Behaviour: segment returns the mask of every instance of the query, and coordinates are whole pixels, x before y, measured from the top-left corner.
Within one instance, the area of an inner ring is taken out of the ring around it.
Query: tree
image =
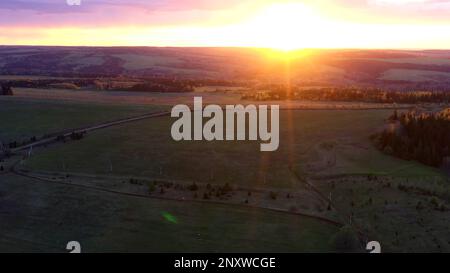
[[[13,96],[13,92],[11,87],[10,84],[4,83],[1,84],[0,95],[9,96]]]
[[[192,182],[194,183],[189,186],[188,187],[189,190],[192,191],[197,191],[198,189],[198,187],[196,183],[194,182]]]
[[[442,110],[444,111],[431,113],[426,112],[424,113],[410,112],[402,115],[399,119],[401,130],[396,130],[396,132],[385,130],[371,138],[375,143],[376,147],[388,154],[393,155],[408,160],[416,160],[424,164],[437,167],[441,166],[446,158],[450,156],[450,110]]]

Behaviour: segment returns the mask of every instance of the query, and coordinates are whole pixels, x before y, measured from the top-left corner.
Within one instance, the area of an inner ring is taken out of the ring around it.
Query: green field
[[[372,174],[405,177],[443,177],[439,170],[385,155],[375,149],[368,139],[371,134],[380,127],[390,111],[379,110],[359,111],[282,111],[280,123],[280,147],[278,151],[269,153],[260,153],[258,142],[208,142],[204,141],[192,142],[174,142],[169,134],[173,118],[161,118],[142,121],[96,132],[79,142],[73,142],[40,152],[31,158],[27,163],[32,169],[103,174],[111,173],[111,164],[113,174],[216,183],[229,183],[242,186],[295,188],[300,182],[292,176],[292,171],[310,176],[327,176],[351,174]]]
[[[34,136],[39,136],[50,133],[62,131],[66,129],[78,128],[99,123],[155,111],[162,109],[161,107],[153,106],[122,106],[92,103],[69,102],[38,100],[28,100],[13,97],[9,98],[0,98],[0,140],[6,143],[15,140],[24,140]]]
[[[353,215],[353,220],[371,240],[381,240],[385,251],[445,251],[450,249],[447,210],[450,193],[446,177],[440,170],[409,161],[401,160],[381,153],[370,143],[369,136],[382,127],[392,110],[282,110],[280,120],[280,148],[277,152],[261,153],[259,143],[246,141],[236,142],[174,142],[169,133],[174,119],[167,117],[155,118],[113,127],[90,133],[82,140],[36,149],[25,165],[33,170],[115,175],[119,178],[140,177],[219,184],[227,183],[244,187],[283,190],[305,191],[304,178],[312,183],[323,193],[331,195],[344,223],[348,223],[347,215]],[[320,252],[335,251],[334,235],[338,233],[337,227],[321,221],[297,215],[235,205],[141,198],[22,178],[3,173],[0,178],[0,212],[7,212],[14,208],[15,214],[4,214],[7,220],[0,223],[0,228],[5,231],[0,237],[0,251],[63,251],[66,241],[80,240],[86,252],[108,251],[195,252]],[[32,103],[16,102],[7,113],[22,109],[42,111],[48,107],[55,113],[72,113],[70,120],[90,124],[103,118],[110,120],[112,115],[126,115],[146,111],[150,108],[99,105],[97,115],[85,113],[91,105],[51,102]],[[28,128],[40,128],[38,122],[55,129],[62,125],[54,115],[44,114],[34,121],[28,120],[19,126],[10,125],[8,132],[28,133]],[[368,179],[369,175],[377,175],[377,180]],[[408,226],[408,232],[400,230],[404,226]],[[276,202],[285,202],[282,197]],[[56,120],[54,125],[49,120]]]
[[[84,189],[66,185],[41,182],[8,174],[0,174],[0,213],[2,214],[0,242],[0,251],[17,252],[65,252],[65,245],[68,241],[77,240],[81,242],[85,252],[115,251],[130,252],[266,252],[320,252],[333,251],[331,238],[338,230],[335,226],[305,217],[259,209],[225,205],[194,203],[139,198]],[[2,123],[2,135],[16,138],[87,125],[146,112],[150,112],[162,107],[119,106],[98,104],[12,99],[1,99]],[[124,128],[148,124],[143,130],[155,129],[152,122],[171,122],[165,118],[113,128],[111,132],[123,132]],[[36,151],[36,157],[44,156],[49,151],[57,151],[60,147],[56,146]],[[119,134],[109,140],[126,144],[130,143]],[[102,147],[108,150],[115,151],[114,147]],[[89,139],[94,140],[98,134],[93,134]],[[72,144],[88,144],[84,141]],[[84,151],[75,148],[75,153]],[[165,137],[164,132],[160,131],[161,137]]]
[[[146,198],[138,198],[83,189],[71,186],[39,182],[15,176],[0,176],[0,212],[2,219],[0,223],[0,252],[66,252],[65,247],[68,241],[78,240],[81,244],[83,252],[328,252],[333,250],[330,244],[330,238],[338,231],[335,226],[300,216],[242,207],[158,200]]]
[[[352,219],[354,223],[364,230],[371,240],[376,240],[382,243],[384,252],[450,252],[450,232],[448,228],[450,224],[449,209],[450,192],[449,181],[439,183],[429,179],[408,179],[393,179],[389,177],[380,177],[371,180],[361,177],[353,177],[328,180],[315,181],[315,185],[323,192],[330,193],[338,210],[349,215],[353,215]],[[426,192],[418,189],[426,189]]]

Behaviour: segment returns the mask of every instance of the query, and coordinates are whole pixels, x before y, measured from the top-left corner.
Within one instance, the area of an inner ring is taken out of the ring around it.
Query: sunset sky
[[[272,0],[81,0],[81,6],[69,6],[65,0],[0,0],[0,45],[90,45],[109,46],[113,45],[130,46],[242,46],[268,47],[281,49],[312,48],[429,48],[450,49],[450,1],[440,0],[300,0],[296,1]]]

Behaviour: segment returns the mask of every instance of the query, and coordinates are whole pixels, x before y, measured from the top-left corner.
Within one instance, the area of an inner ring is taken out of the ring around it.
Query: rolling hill
[[[271,82],[283,82],[288,78],[296,83],[311,85],[356,85],[389,87],[446,89],[450,84],[450,51],[360,50],[300,50],[288,53],[265,49],[239,48],[181,48],[131,47],[65,47],[1,46],[0,51],[0,75],[56,76],[81,77],[95,76],[158,77],[193,79],[235,80],[244,81]]]

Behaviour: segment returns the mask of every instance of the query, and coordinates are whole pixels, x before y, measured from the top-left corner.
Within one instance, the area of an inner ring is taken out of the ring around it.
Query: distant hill
[[[289,58],[282,54],[261,49],[239,48],[175,48],[137,47],[45,47],[23,46],[0,46],[0,75],[66,76],[70,77],[99,76],[166,77],[193,79],[213,79],[274,82],[285,81],[289,77],[292,81],[309,85],[360,85],[390,87],[440,89],[450,88],[450,51],[362,50],[307,50],[291,53]]]

